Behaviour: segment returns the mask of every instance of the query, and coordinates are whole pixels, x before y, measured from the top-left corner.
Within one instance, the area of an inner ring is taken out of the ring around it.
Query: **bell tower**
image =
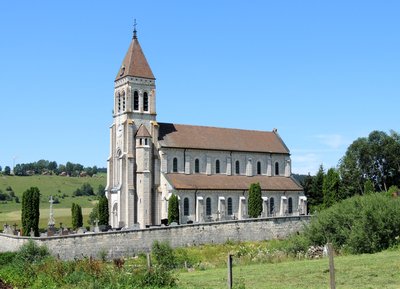
[[[146,187],[141,186],[142,191],[138,193],[137,176],[137,163],[142,163],[142,160],[137,160],[137,143],[136,138],[139,128],[143,127],[142,131],[155,133],[156,121],[155,78],[138,41],[135,20],[133,35],[130,45],[114,81],[114,95],[113,122],[110,128],[110,149],[108,161],[106,195],[109,201],[110,224],[113,228],[132,227],[138,224],[142,227],[146,225],[151,225],[149,219],[139,216],[137,212],[144,212],[139,208],[142,200],[147,199],[146,194],[151,195],[153,186],[149,183]],[[152,151],[148,154],[139,153],[141,157],[146,155],[150,164],[152,163]],[[147,142],[151,143],[154,139],[150,133],[145,138]],[[145,150],[152,148],[149,143]],[[150,206],[145,210],[151,210]],[[142,139],[144,136],[139,134]]]

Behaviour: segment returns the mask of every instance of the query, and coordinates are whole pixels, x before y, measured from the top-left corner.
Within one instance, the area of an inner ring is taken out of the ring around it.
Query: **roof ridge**
[[[220,129],[233,130],[242,131],[246,131],[261,132],[274,133],[273,131],[263,130],[248,129],[240,128],[219,127],[215,126],[199,125],[184,124],[172,123],[162,122],[158,122],[161,126],[162,124],[169,125],[174,125],[181,126],[194,127],[209,128]]]

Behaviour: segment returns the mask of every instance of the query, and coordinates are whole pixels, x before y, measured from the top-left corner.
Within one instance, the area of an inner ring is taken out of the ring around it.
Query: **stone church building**
[[[259,183],[262,189],[263,211],[261,217],[297,215],[306,214],[306,199],[302,188],[291,175],[291,160],[289,150],[276,131],[259,131],[164,123],[156,122],[156,89],[155,78],[139,43],[135,30],[130,45],[115,79],[113,121],[110,130],[110,148],[108,164],[106,195],[109,201],[110,211],[110,225],[114,228],[146,227],[161,224],[162,219],[166,219],[168,214],[168,200],[172,194],[178,195],[180,207],[180,223],[205,222],[224,220],[243,219],[247,217],[248,189],[252,183]]]

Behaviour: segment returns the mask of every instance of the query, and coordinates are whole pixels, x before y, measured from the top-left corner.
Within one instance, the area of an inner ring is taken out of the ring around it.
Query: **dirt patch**
[[[5,284],[0,278],[0,289],[11,289],[14,288],[10,285]]]

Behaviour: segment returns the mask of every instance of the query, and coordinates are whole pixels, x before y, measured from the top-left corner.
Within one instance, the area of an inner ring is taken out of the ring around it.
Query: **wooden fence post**
[[[149,253],[147,253],[147,265],[148,269],[150,269],[152,265],[151,262],[151,254]]]
[[[228,254],[228,259],[227,263],[228,269],[228,282],[227,280],[228,285],[228,289],[232,289],[233,282],[232,273],[232,255],[230,254]]]
[[[329,243],[327,244],[328,248],[329,264],[330,278],[330,287],[331,289],[335,289],[336,288],[335,283],[335,276],[334,259],[334,252],[333,248],[332,243]]]

